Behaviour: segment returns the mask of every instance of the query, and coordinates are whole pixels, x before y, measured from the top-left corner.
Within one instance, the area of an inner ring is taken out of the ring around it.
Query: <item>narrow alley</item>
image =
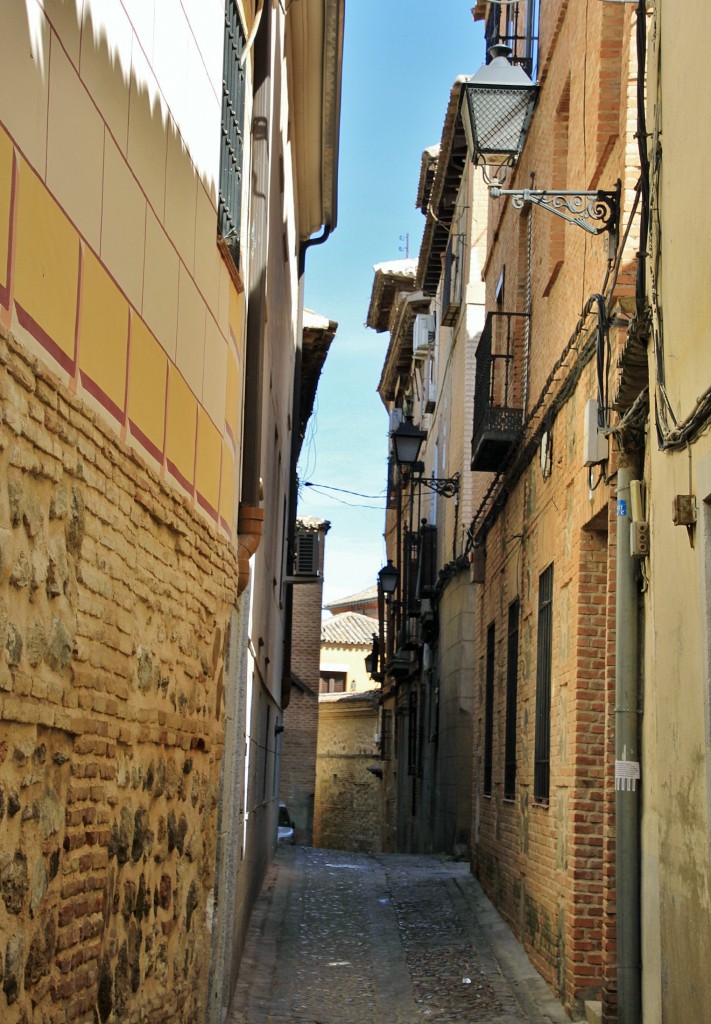
[[[471,1024],[571,1024],[567,1017],[469,871],[467,864],[436,856],[368,855],[300,847],[280,848],[255,907],[228,1024],[412,1024],[453,1021]]]

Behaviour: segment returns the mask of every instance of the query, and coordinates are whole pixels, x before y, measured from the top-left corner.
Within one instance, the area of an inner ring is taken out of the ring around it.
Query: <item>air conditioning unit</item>
[[[402,407],[395,407],[390,411],[389,418],[389,433],[391,434],[403,422],[404,416]]]
[[[318,578],[320,574],[320,534],[316,531],[298,530],[295,537],[294,577]]]
[[[433,314],[420,314],[415,317],[413,329],[413,358],[416,360],[425,359],[434,344],[435,336],[435,318]]]

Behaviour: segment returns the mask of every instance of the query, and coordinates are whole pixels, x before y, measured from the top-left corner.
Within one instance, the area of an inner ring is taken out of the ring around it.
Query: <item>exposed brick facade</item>
[[[293,585],[293,615],[291,645],[291,660],[292,680],[290,701],[284,713],[284,728],[281,761],[280,799],[286,803],[295,825],[296,841],[310,846],[312,840],[316,775],[316,757],[318,722],[318,703],[324,554],[329,523],[309,517],[298,521],[298,527],[316,530],[320,537],[319,557],[321,575],[317,581]]]
[[[4,1023],[41,1019],[51,1024],[97,1015],[100,1021],[203,1021],[209,945],[207,929],[215,855],[218,772],[223,739],[222,702],[226,624],[236,577],[236,553],[39,363],[29,361],[4,330],[0,338],[0,549],[2,553],[0,584],[0,815],[3,838],[0,872]]]
[[[605,1020],[615,1018],[614,718],[615,664],[615,448],[611,444],[609,460],[589,473],[583,457],[584,403],[598,396],[595,355],[596,312],[592,293],[603,293],[609,310],[627,301],[633,290],[635,224],[617,272],[609,267],[606,235],[595,237],[535,206],[519,211],[502,199],[490,204],[492,229],[486,262],[487,310],[497,309],[497,285],[505,273],[505,309],[530,313],[530,335],[520,363],[525,424],[520,444],[503,467],[499,496],[477,514],[474,532],[486,563],[477,609],[477,691],[473,865],[484,886],[522,940],[532,960],[574,1015],[582,1015],[585,1000],[602,1000]],[[627,227],[638,170],[634,152],[634,60],[630,53],[630,14],[621,5],[597,4],[584,9],[564,1],[540,7],[539,99],[522,154],[504,187],[513,189],[612,190],[618,177],[622,184],[622,227]],[[518,631],[515,788],[505,790],[508,665],[509,609],[516,599],[521,604]],[[548,638],[540,631],[539,588],[544,572],[552,566],[552,632]],[[492,735],[486,737],[487,636],[494,635]],[[547,646],[550,659],[550,699],[538,701]],[[537,793],[536,769],[544,751],[549,782]],[[625,335],[612,328],[609,360],[613,364]],[[486,756],[491,757],[492,791],[484,792]]]

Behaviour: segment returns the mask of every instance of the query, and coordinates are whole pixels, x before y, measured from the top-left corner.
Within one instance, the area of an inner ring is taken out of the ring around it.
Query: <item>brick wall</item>
[[[291,654],[291,667],[294,678],[289,704],[284,713],[284,728],[281,764],[280,799],[286,802],[296,826],[296,841],[309,845],[312,840],[314,797],[316,778],[316,756],[318,721],[318,703],[323,579],[322,575],[318,582],[294,585]],[[322,574],[325,549],[325,538],[330,524],[311,518],[299,521],[301,525],[320,532],[320,568]]]
[[[543,472],[536,447],[525,469],[509,487],[486,534],[486,582],[479,592],[475,746],[475,822],[473,864],[485,887],[520,936],[532,960],[575,1016],[588,998],[603,998],[605,1020],[615,1019],[614,816],[614,617],[615,613],[614,452],[606,466],[607,480],[589,475],[582,458],[584,401],[596,396],[595,360],[581,361],[581,351],[595,336],[592,316],[570,346],[584,304],[593,292],[614,287],[613,302],[631,294],[634,266],[634,227],[617,277],[608,276],[606,239],[593,237],[539,209],[519,211],[492,202],[493,228],[486,266],[487,308],[495,308],[495,288],[505,267],[508,297],[521,304],[511,310],[522,312],[530,299],[530,359],[524,369],[528,411],[539,410],[529,424],[527,438],[547,418],[552,440],[550,471]],[[612,189],[618,176],[622,181],[622,222],[625,226],[638,171],[632,147],[634,62],[629,49],[630,14],[622,6],[601,4],[583,9],[562,0],[541,14],[541,93],[521,159],[506,188]],[[550,791],[547,800],[534,799],[539,579],[550,564],[554,569],[550,738]],[[520,602],[515,799],[504,797],[508,607],[516,597]],[[482,793],[487,628],[496,627],[492,795]],[[612,331],[610,365],[614,365],[620,338]],[[529,218],[531,231],[531,260],[523,258]],[[571,385],[564,399],[552,401],[566,377]]]
[[[46,370],[29,360],[4,330],[0,336],[0,645],[0,828],[0,962],[2,966],[1,1016],[4,1023],[86,1021],[196,1022],[203,1019],[209,950],[208,917],[214,865],[219,761],[223,741],[222,702],[226,621],[235,594],[236,564],[233,551]]]

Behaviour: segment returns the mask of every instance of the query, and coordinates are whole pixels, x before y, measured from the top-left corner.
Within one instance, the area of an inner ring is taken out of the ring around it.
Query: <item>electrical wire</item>
[[[305,481],[303,484],[304,487],[311,487],[315,489],[328,490],[335,491],[353,496],[371,499],[380,500],[386,496],[384,492],[374,495],[357,492],[329,485],[322,484],[309,481]]]

